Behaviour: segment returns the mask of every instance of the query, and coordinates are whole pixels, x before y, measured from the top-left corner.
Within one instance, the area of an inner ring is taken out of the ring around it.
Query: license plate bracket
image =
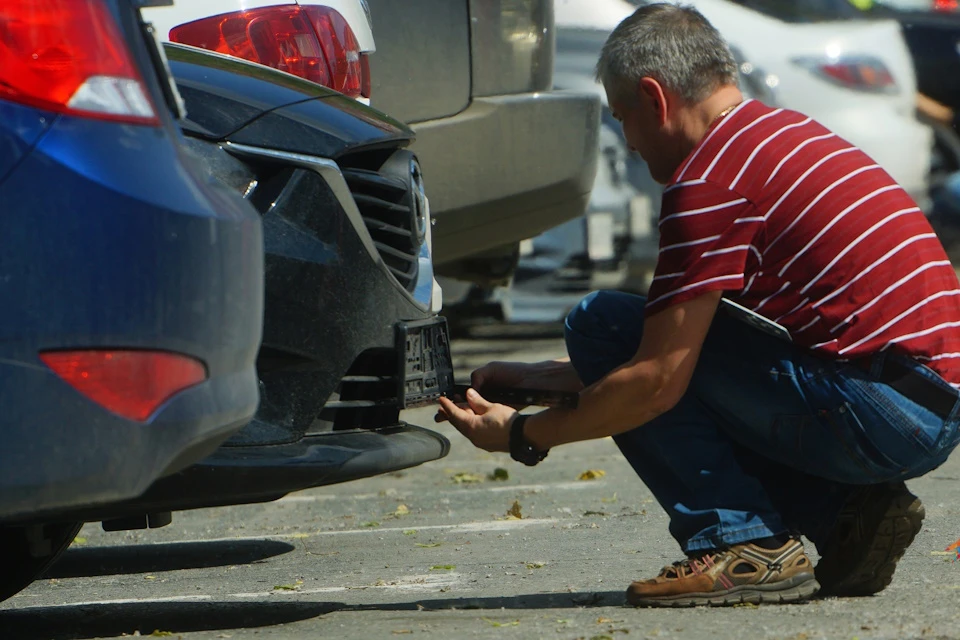
[[[410,408],[431,403],[442,395],[450,393],[454,386],[454,375],[448,328],[445,317],[438,317],[420,321],[397,323],[397,350],[400,355],[399,370],[399,390],[398,397],[401,401],[401,408]]]

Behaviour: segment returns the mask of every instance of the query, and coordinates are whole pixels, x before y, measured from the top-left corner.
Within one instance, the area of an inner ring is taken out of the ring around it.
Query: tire
[[[40,525],[29,527],[0,527],[0,567],[4,567],[0,574],[0,601],[6,600],[25,588],[44,573],[73,541],[80,529],[83,523],[71,522]],[[32,554],[30,541],[32,537],[36,538]]]

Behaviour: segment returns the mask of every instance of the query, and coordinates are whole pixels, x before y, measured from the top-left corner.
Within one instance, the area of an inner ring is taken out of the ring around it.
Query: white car
[[[931,159],[932,131],[915,117],[916,82],[910,56],[897,22],[890,20],[818,20],[815,0],[784,2],[777,0],[689,0],[747,60],[761,61],[776,104],[809,115],[870,155],[926,209],[929,205],[927,182]],[[555,0],[556,25],[611,29],[647,0]]]
[[[368,56],[375,51],[370,12],[366,0],[323,0],[298,2],[294,0],[179,0],[173,5],[142,9],[143,17],[153,24],[161,39],[213,50],[300,75],[369,104],[371,82]]]

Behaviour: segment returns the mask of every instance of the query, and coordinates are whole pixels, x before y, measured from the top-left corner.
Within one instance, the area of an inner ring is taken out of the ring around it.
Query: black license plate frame
[[[401,403],[401,409],[418,407],[434,402],[442,395],[449,395],[454,389],[454,374],[449,334],[446,319],[440,316],[423,320],[397,323],[396,328],[397,351],[400,357],[398,365],[398,397]]]

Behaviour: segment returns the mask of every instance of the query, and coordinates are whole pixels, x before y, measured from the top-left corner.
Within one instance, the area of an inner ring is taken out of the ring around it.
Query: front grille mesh
[[[399,418],[400,405],[397,373],[398,369],[397,353],[393,349],[374,348],[361,353],[341,380],[336,390],[326,402],[324,407],[306,433],[313,434],[334,430],[373,428],[396,424]]]
[[[365,224],[384,263],[404,288],[411,292],[415,288],[418,272],[419,242],[413,223],[411,181],[365,169],[351,168],[342,168],[342,172],[351,191]]]

